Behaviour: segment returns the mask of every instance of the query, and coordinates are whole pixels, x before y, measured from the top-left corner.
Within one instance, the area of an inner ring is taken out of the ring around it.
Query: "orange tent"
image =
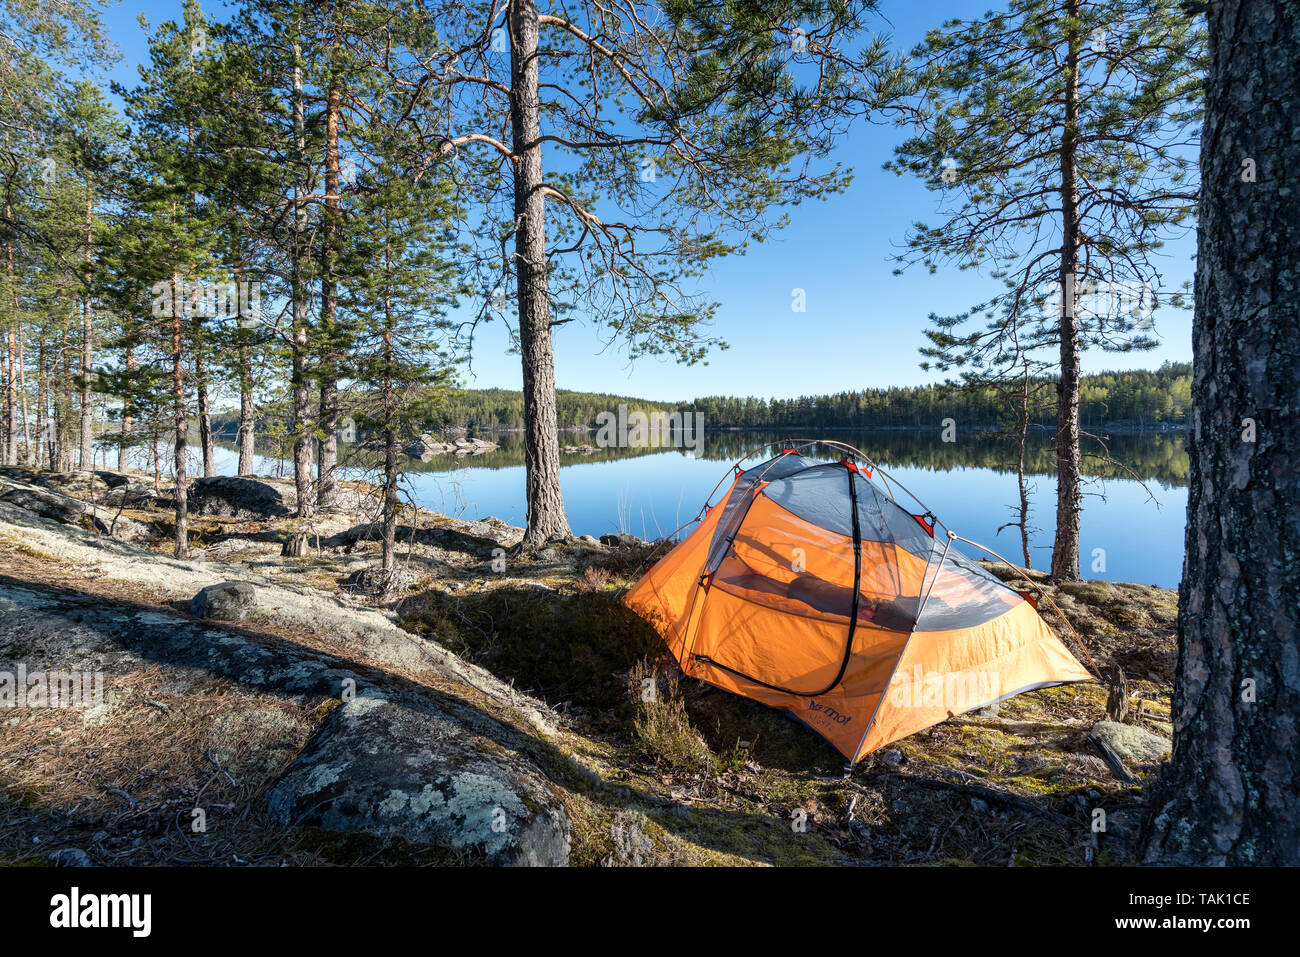
[[[686,674],[790,713],[828,740],[853,763],[874,750],[947,718],[1030,690],[1092,677],[1043,622],[1032,602],[956,551],[954,537],[928,512],[916,516],[895,502],[889,482],[877,488],[871,464],[817,462],[788,447],[780,456],[744,471],[737,464],[731,489],[718,504],[707,508],[699,525],[632,586],[623,601],[657,627]]]

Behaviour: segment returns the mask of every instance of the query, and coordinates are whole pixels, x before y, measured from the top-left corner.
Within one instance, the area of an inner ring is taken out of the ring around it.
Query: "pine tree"
[[[1181,303],[1177,293],[1163,288],[1155,254],[1166,239],[1189,227],[1195,199],[1194,165],[1188,154],[1197,132],[1202,56],[1202,33],[1173,0],[1011,0],[1006,10],[932,31],[913,55],[922,84],[914,134],[885,168],[918,176],[943,196],[945,220],[939,225],[915,224],[902,263],[989,270],[1004,290],[960,315],[932,316],[923,368],[964,371],[967,382],[1014,380],[1025,358],[1038,362],[1051,352],[1060,378],[1057,405],[1057,512],[1051,575],[1058,580],[1078,579],[1082,473],[1079,411],[1082,351],[1088,347],[1124,351],[1153,347],[1150,311],[1161,302]]]
[[[150,60],[140,67],[140,84],[130,91],[122,90],[133,129],[134,169],[117,241],[134,253],[118,279],[127,286],[118,295],[127,300],[148,292],[151,335],[157,354],[164,356],[169,367],[175,489],[175,553],[179,558],[188,556],[188,464],[191,411],[188,395],[193,384],[197,400],[206,472],[211,464],[210,435],[206,427],[206,382],[203,358],[207,335],[204,300],[197,294],[202,281],[212,275],[220,237],[213,231],[212,207],[203,201],[203,186],[194,156],[204,81],[195,59],[207,56],[207,26],[195,0],[187,0],[184,23],[165,22],[157,27],[150,41]]]
[[[853,118],[893,102],[898,80],[881,40],[850,51],[875,9],[871,2],[779,4],[754,0],[717,6],[675,1],[642,15],[640,8],[514,0],[501,5],[450,1],[425,6],[439,33],[436,45],[415,53],[426,70],[411,88],[411,98],[439,97],[443,106],[438,124],[421,129],[434,158],[452,157],[466,204],[482,211],[480,270],[473,280],[481,298],[480,322],[512,296],[518,321],[512,330],[522,362],[528,526],[524,542],[529,548],[570,534],[560,485],[553,333],[561,325],[584,318],[633,357],[655,353],[699,363],[718,342],[706,329],[717,305],[692,287],[712,261],[768,236],[784,223],[779,208],[842,190],[847,178],[839,166],[815,164]]]

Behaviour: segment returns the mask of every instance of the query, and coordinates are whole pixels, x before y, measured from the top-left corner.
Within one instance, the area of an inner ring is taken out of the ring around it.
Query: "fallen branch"
[[[1061,827],[1072,828],[1076,826],[1076,822],[1064,815],[1039,805],[1029,800],[1002,790],[982,785],[949,781],[916,775],[892,772],[889,777],[935,790],[944,790],[996,803]]]
[[[1127,769],[1119,755],[1110,744],[1096,735],[1090,734],[1087,740],[1105,761],[1116,778],[1127,784],[1137,783],[1138,779]]]

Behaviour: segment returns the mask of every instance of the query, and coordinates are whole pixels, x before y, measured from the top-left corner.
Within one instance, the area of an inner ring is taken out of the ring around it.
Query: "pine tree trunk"
[[[320,374],[319,425],[321,437],[318,470],[318,505],[322,508],[333,508],[337,502],[338,429],[339,415],[337,352],[337,290],[334,278],[337,267],[338,219],[340,175],[338,147],[338,133],[341,93],[337,86],[331,86],[327,93],[325,123],[325,196],[324,225],[321,250],[322,266],[320,328],[324,343]]]
[[[1025,569],[1032,569],[1032,559],[1028,524],[1030,508],[1025,462],[1028,425],[1029,427],[1029,398],[1030,380],[1026,373],[1018,405],[1017,458],[1017,475],[1019,499],[1019,528]]]
[[[1065,113],[1061,152],[1062,248],[1059,278],[1061,313],[1059,322],[1060,376],[1058,387],[1056,450],[1057,454],[1057,502],[1056,527],[1050,576],[1057,581],[1071,581],[1080,578],[1079,561],[1082,481],[1081,470],[1079,408],[1081,381],[1079,326],[1077,304],[1079,202],[1076,165],[1079,103],[1078,82],[1080,39],[1071,35],[1066,62]],[[1073,20],[1078,16],[1078,0],[1066,0],[1066,15]]]
[[[45,452],[47,437],[47,408],[49,399],[47,392],[48,372],[46,338],[43,331],[38,334],[37,395],[36,399],[37,425],[33,466],[40,467],[41,462],[45,460]]]
[[[382,575],[386,588],[391,581],[395,570],[395,540],[398,505],[397,486],[397,430],[393,371],[395,360],[390,296],[385,295],[385,306],[383,404],[384,420],[384,491],[382,557]]]
[[[66,310],[61,327],[58,359],[61,363],[61,379],[56,386],[51,382],[54,401],[54,437],[56,444],[56,470],[63,474],[72,470],[72,440],[73,430],[72,421],[74,375],[72,365],[72,347],[70,321]]]
[[[560,477],[557,411],[547,269],[545,207],[540,137],[538,46],[538,15],[534,0],[515,0],[510,7],[511,59],[512,80],[511,115],[513,133],[516,270],[519,309],[518,324],[523,376],[526,484],[528,516],[524,547],[535,547],[571,535],[564,506]]]
[[[124,472],[129,468],[130,446],[134,431],[134,421],[132,415],[132,405],[131,398],[128,393],[123,399],[121,442],[119,446],[117,467],[119,472]],[[128,380],[135,368],[134,347],[129,345],[125,351],[124,363]]]
[[[318,506],[332,509],[337,503],[338,436],[339,416],[337,316],[337,288],[335,278],[338,260],[340,165],[338,148],[341,105],[341,91],[334,73],[339,45],[337,11],[331,8],[328,28],[331,38],[330,75],[325,104],[325,187],[324,218],[321,251],[321,330],[324,342],[321,361],[319,407],[320,453],[318,469]]]
[[[16,382],[18,375],[15,365],[18,360],[18,347],[16,342],[8,347],[8,362],[5,380],[5,406],[4,410],[6,443],[4,447],[3,464],[8,465],[17,465]],[[12,296],[14,330],[9,330],[6,340],[20,328],[17,290],[14,281],[14,250],[12,242],[6,242],[6,263],[8,286]],[[5,213],[6,221],[13,222],[12,204],[6,199]]]
[[[308,529],[314,515],[315,495],[312,479],[312,418],[309,362],[308,291],[303,271],[306,254],[307,212],[304,198],[306,191],[304,176],[306,156],[305,110],[300,47],[295,41],[292,102],[295,142],[291,266],[292,330],[291,384],[294,419],[294,443],[293,447],[297,529],[284,548],[285,555],[304,557],[309,552]]]
[[[173,312],[171,325],[172,345],[173,408],[175,433],[174,456],[175,488],[175,526],[174,553],[177,558],[188,558],[187,456],[188,420],[184,393],[182,319],[183,306],[180,291],[182,281],[178,272],[173,277]]]
[[[87,269],[84,278],[86,288],[83,303],[83,316],[81,336],[80,376],[81,380],[80,401],[80,433],[79,466],[82,470],[93,469],[93,407],[91,387],[91,380],[93,365],[93,303],[90,293],[93,234],[93,196],[89,182],[87,182],[85,210],[86,246],[84,257]]]
[[[1186,555],[1179,610],[1179,651],[1173,709],[1174,753],[1144,823],[1144,858],[1151,863],[1234,865],[1300,865],[1300,663],[1296,615],[1300,605],[1300,511],[1296,484],[1300,469],[1300,351],[1295,346],[1300,317],[1300,174],[1300,7],[1284,0],[1218,0],[1209,7],[1209,67],[1201,151],[1202,182],[1193,327],[1194,372]],[[1255,182],[1244,182],[1247,159],[1255,165]]]
[[[5,328],[4,333],[5,361],[4,380],[4,433],[0,458],[0,463],[7,466],[15,465],[17,461],[17,411],[16,407],[17,353],[16,335],[12,328]]]
[[[255,406],[251,351],[248,341],[249,336],[246,326],[254,317],[243,315],[243,297],[241,292],[236,333],[238,343],[237,360],[240,395],[240,414],[237,438],[238,452],[237,476],[248,476],[253,475],[256,437],[255,428],[256,410]],[[234,274],[237,289],[243,290],[244,274],[241,268],[236,267]],[[242,256],[237,238],[231,255],[238,260]]]
[[[206,368],[204,334],[201,323],[195,323],[195,382],[197,397],[199,428],[203,472],[205,477],[215,476],[213,441],[209,405],[207,372]]]
[[[250,350],[246,344],[239,347],[240,415],[238,438],[239,458],[237,475],[244,476],[252,475],[254,471],[255,438],[255,422],[256,412],[254,400]]]
[[[20,402],[22,429],[22,439],[24,450],[24,463],[29,467],[33,467],[37,464],[39,442],[34,447],[29,413],[27,387],[25,372],[26,361],[25,357],[23,328],[20,323],[17,331],[18,341],[18,385]]]

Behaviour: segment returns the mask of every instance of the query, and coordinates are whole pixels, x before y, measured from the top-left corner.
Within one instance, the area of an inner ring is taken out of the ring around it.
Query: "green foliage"
[[[943,385],[887,388],[790,399],[719,397],[700,398],[682,408],[703,413],[707,427],[785,428],[813,429],[831,427],[874,428],[938,428],[942,418],[951,417],[964,426],[994,428],[1005,420],[1005,402],[997,391],[989,387],[954,390]],[[1178,425],[1185,422],[1190,405],[1191,365],[1167,363],[1155,371],[1106,372],[1084,377],[1079,418],[1086,427],[1117,423]],[[1054,421],[1054,411],[1044,408],[1030,423],[1049,427]]]
[[[634,739],[642,756],[655,764],[690,773],[711,771],[715,763],[715,758],[699,731],[694,727],[688,714],[677,675],[671,674],[660,681],[657,665],[646,660],[629,672],[628,693],[636,708],[633,724]]]
[[[1196,156],[1204,59],[1202,29],[1176,0],[1011,0],[1006,9],[933,29],[912,56],[921,85],[912,133],[885,168],[921,179],[940,198],[940,223],[916,223],[899,262],[936,271],[943,265],[985,270],[1003,285],[1003,291],[955,316],[932,315],[923,367],[957,371],[970,381],[1016,375],[1030,359],[1050,368],[1063,303],[1076,299],[1083,348],[1126,351],[1153,347],[1151,312],[1161,305],[1183,306],[1182,293],[1162,287],[1158,256],[1165,241],[1191,228],[1197,192]],[[1073,251],[1065,241],[1070,181],[1078,192]],[[1074,272],[1075,289],[1061,292],[1062,270]]]

